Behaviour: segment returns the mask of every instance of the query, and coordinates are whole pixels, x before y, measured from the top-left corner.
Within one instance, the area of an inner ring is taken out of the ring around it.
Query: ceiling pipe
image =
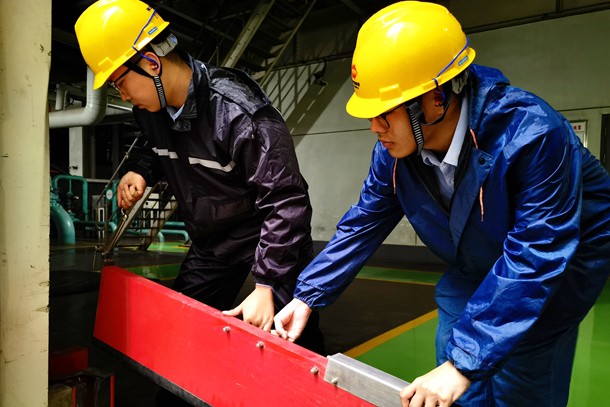
[[[97,90],[93,90],[94,73],[87,67],[87,78],[86,103],[84,107],[80,108],[69,109],[51,112],[49,115],[49,128],[79,127],[93,125],[102,120],[106,113],[107,101],[107,88],[104,86]],[[58,94],[58,98],[63,99],[63,95]]]

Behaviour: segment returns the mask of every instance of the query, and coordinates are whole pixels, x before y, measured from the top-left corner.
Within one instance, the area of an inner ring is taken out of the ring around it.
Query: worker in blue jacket
[[[567,121],[541,98],[512,86],[499,70],[471,64],[476,56],[456,19],[440,4],[408,1],[393,4],[373,15],[360,29],[352,63],[353,95],[346,105],[350,115],[371,120],[370,129],[379,137],[358,203],[345,214],[329,244],[300,275],[293,301],[275,316],[276,334],[294,341],[311,312],[334,302],[405,214],[423,243],[449,266],[435,288],[439,319],[436,343],[438,368],[416,379],[401,392],[402,406],[513,406],[566,406],[578,327],[607,282],[610,265],[610,177],[594,156],[582,145]]]

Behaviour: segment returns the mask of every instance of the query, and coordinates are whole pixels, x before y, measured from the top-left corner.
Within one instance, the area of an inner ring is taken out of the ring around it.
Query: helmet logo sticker
[[[353,86],[355,89],[359,89],[360,85],[360,84],[357,80],[356,82],[357,73],[357,69],[355,64],[352,64],[351,71],[352,80]]]

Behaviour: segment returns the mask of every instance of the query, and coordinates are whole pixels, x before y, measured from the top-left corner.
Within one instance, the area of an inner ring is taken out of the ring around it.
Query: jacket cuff
[[[465,351],[451,343],[447,345],[446,355],[448,359],[460,373],[471,381],[475,381],[487,379],[495,373],[497,369],[484,363]]]
[[[156,182],[157,181],[153,180],[151,175],[149,171],[148,171],[143,167],[136,164],[130,166],[126,169],[128,173],[129,171],[134,172],[142,176],[146,182],[147,186],[153,187]]]
[[[275,281],[271,279],[269,279],[262,277],[254,276],[255,285],[259,285],[269,287],[273,289],[275,292]]]
[[[325,304],[323,300],[323,292],[316,287],[308,284],[300,280],[298,280],[293,297],[305,303],[310,309],[314,310],[318,310],[330,304]]]

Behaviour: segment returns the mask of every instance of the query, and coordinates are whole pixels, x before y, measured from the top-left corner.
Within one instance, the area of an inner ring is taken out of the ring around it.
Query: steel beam
[[[372,393],[387,392],[389,398],[398,401],[397,386],[384,388],[383,381],[374,376],[388,378],[386,374],[366,365],[350,362],[350,378],[334,369],[328,372],[337,361],[343,364],[351,359],[343,355],[326,358],[254,327],[236,318],[224,316],[221,312],[161,285],[114,266],[103,267],[94,333],[96,340],[121,356],[135,368],[169,390],[198,406],[247,406],[252,407],[277,405],[305,407],[309,406],[342,407],[376,405],[365,400]],[[359,376],[360,395],[350,394],[349,382]],[[332,376],[329,381],[323,379],[328,375]]]
[[[234,43],[230,51],[221,65],[227,67],[234,67],[254,36],[275,2],[275,0],[261,0],[253,11],[251,16],[237,39]]]

